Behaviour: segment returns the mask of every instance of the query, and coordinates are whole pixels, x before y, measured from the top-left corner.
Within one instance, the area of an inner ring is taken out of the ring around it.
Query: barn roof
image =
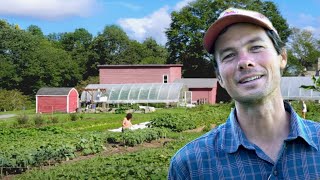
[[[58,87],[60,88],[54,87],[47,87],[39,89],[36,95],[38,96],[39,95],[68,95],[69,93],[73,88],[71,87]]]
[[[212,88],[217,86],[217,79],[215,78],[181,78],[183,79],[178,79],[173,82],[176,83],[182,83],[188,87],[189,88]]]
[[[184,65],[180,64],[127,64],[125,65],[98,65],[98,68],[123,68],[140,67],[148,67],[146,68],[155,67],[181,67]]]

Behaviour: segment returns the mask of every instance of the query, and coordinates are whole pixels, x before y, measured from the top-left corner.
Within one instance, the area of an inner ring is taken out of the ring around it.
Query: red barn
[[[147,64],[143,65],[141,64],[139,65],[98,65],[99,71],[100,84],[118,84],[141,83],[171,83],[177,79],[181,79],[181,74],[182,64]]]
[[[150,83],[182,83],[187,86],[187,87],[192,94],[192,103],[203,104],[207,103],[212,104],[223,101],[223,102],[230,101],[231,99],[227,92],[220,86],[216,79],[212,78],[182,78],[182,64],[138,64],[134,65],[98,65],[99,71],[99,76],[100,84],[127,84]]]
[[[36,95],[36,113],[43,113],[62,112],[71,113],[76,112],[76,111],[79,106],[79,95],[76,89],[74,88],[66,87],[62,87],[64,88],[43,88],[39,89]]]

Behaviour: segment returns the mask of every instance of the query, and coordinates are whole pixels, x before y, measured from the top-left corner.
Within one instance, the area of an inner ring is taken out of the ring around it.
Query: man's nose
[[[241,70],[247,69],[249,68],[253,68],[255,65],[253,58],[249,54],[245,52],[240,52],[238,58],[239,56],[238,63],[238,69]]]

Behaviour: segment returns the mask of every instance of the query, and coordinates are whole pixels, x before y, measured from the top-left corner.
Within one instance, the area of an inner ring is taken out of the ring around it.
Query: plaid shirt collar
[[[226,143],[222,143],[222,149],[229,153],[233,153],[237,151],[240,145],[241,145],[245,148],[250,150],[254,150],[255,149],[252,143],[247,139],[238,122],[235,114],[236,110],[237,109],[233,109],[231,112],[225,125],[225,131],[223,135],[223,141]],[[290,132],[286,140],[284,141],[291,141],[296,139],[299,137],[301,138],[307,143],[311,146],[318,150],[316,144],[312,138],[311,134],[311,130],[307,127],[303,121],[303,120],[294,110],[288,103],[284,102],[285,104],[285,110],[290,113]]]

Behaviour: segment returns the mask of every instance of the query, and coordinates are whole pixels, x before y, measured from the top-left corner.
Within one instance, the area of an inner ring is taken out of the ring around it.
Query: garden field
[[[0,178],[7,179],[166,179],[170,159],[176,151],[188,142],[207,132],[213,127],[223,123],[229,114],[233,104],[205,105],[190,109],[181,108],[167,109],[158,109],[152,113],[133,113],[133,124],[150,121],[149,128],[132,131],[128,130],[123,133],[107,131],[120,127],[125,114],[101,113],[86,113],[66,114],[60,113],[35,115],[34,110],[0,113],[1,114],[16,114],[16,116],[0,120]],[[320,121],[319,104],[311,103],[309,107],[308,118]],[[292,102],[294,107],[299,108],[299,103]]]

